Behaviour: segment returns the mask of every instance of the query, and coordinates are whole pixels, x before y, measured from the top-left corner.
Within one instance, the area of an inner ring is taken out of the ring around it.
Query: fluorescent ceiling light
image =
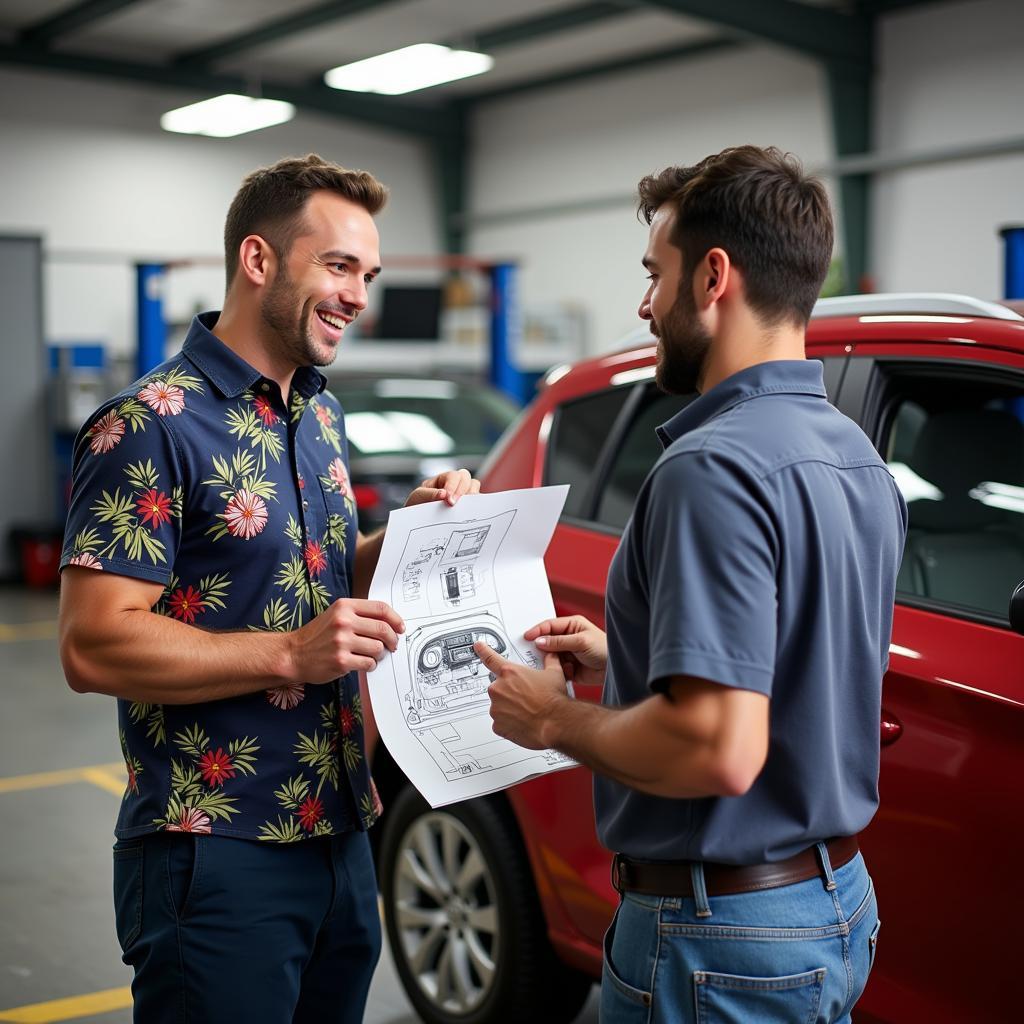
[[[388,95],[398,95],[461,79],[489,71],[495,62],[490,55],[464,50],[454,50],[439,44],[421,43],[331,69],[324,74],[324,81],[330,87],[347,91],[370,92]]]
[[[162,115],[160,123],[163,129],[172,132],[219,137],[230,137],[287,122],[294,117],[295,108],[292,104],[281,101],[255,98],[237,94],[224,94],[219,96],[170,111]]]

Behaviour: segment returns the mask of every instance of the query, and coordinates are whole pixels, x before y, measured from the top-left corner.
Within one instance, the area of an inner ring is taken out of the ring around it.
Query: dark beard
[[[261,308],[262,321],[272,330],[277,337],[282,355],[297,366],[326,366],[333,362],[336,352],[326,356],[319,352],[312,338],[308,318],[304,318],[301,308],[297,309],[297,293],[290,278],[286,275],[282,266],[280,273],[266,293]]]
[[[675,302],[662,321],[651,321],[651,332],[660,339],[657,350],[656,384],[664,393],[679,395],[691,394],[696,390],[712,339],[700,322],[691,289],[691,282],[684,276]]]

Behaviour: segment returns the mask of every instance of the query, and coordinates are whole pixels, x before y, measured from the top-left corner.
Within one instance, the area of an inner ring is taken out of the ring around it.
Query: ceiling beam
[[[459,98],[458,102],[474,104],[556,86],[574,83],[583,80],[629,70],[645,68],[656,64],[686,60],[719,52],[742,45],[744,41],[724,36],[631,55],[613,60],[581,66],[567,71],[514,83]]]
[[[109,16],[126,7],[136,4],[140,0],[80,0],[81,1],[64,9],[21,30],[16,37],[20,42],[37,46],[45,46],[51,44],[56,39]]]
[[[856,7],[860,13],[870,16],[882,15],[904,9],[943,2],[949,2],[949,0],[857,0]]]
[[[509,22],[469,34],[478,48],[484,52],[525,43],[550,35],[576,28],[582,27],[636,12],[636,5],[606,0],[606,2],[591,2],[563,8],[550,13]]]
[[[837,212],[842,222],[843,255],[842,270],[844,289],[849,293],[871,290],[870,267],[870,217],[872,193],[872,178],[866,174],[846,174],[839,178],[839,208]],[[835,148],[840,161],[843,157],[871,152],[872,84],[868,76],[860,74],[846,75],[842,69],[827,63],[825,68],[832,116],[832,129]]]
[[[445,108],[409,106],[388,97],[340,91],[323,86],[299,86],[260,80],[261,96],[287,101],[303,109],[427,138],[445,137],[460,130],[456,113]],[[250,83],[242,76],[218,74],[167,65],[151,65],[69,54],[25,46],[0,44],[0,63],[153,84],[183,90],[193,90],[208,95],[227,93],[248,94]]]
[[[278,42],[289,37],[331,22],[336,22],[370,10],[374,11],[396,0],[333,0],[303,11],[267,21],[253,29],[226,38],[217,43],[181,52],[175,56],[174,62],[180,66],[200,67],[257,47],[266,43]]]
[[[831,9],[812,6],[792,0],[643,0],[647,6],[713,23],[730,30],[745,33],[816,58],[846,64],[852,69],[869,70],[872,62],[872,23],[870,18],[859,14],[847,14]]]
[[[276,19],[256,28],[210,45],[177,54],[174,62],[184,66],[203,66],[271,42],[278,42],[293,35],[373,9],[396,0],[335,0],[302,12]],[[635,0],[603,0],[560,9],[548,14],[512,21],[447,41],[463,45],[467,37],[475,47],[485,52],[525,43],[550,35],[636,12]]]

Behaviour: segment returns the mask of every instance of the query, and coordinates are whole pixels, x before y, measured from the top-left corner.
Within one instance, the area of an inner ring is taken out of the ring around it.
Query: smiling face
[[[379,236],[372,217],[362,206],[329,191],[314,192],[302,211],[303,225],[287,253],[282,256],[261,303],[261,319],[275,339],[280,355],[296,366],[326,366],[333,362],[345,328],[367,305],[367,288],[380,271]]]
[[[700,318],[692,288],[692,275],[684,280],[683,256],[680,248],[672,241],[675,213],[669,205],[658,208],[651,221],[648,246],[642,261],[649,274],[650,284],[638,310],[639,316],[649,321],[651,333],[658,338],[656,381],[661,390],[671,394],[688,394],[697,389],[712,339]]]

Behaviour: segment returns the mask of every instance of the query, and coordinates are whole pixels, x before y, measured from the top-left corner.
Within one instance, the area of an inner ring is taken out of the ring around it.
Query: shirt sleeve
[[[655,691],[664,690],[671,675],[690,675],[734,687],[771,695],[776,651],[778,536],[761,482],[738,462],[704,452],[684,452],[658,465],[651,479],[645,515],[643,547],[648,576],[650,617],[648,686]]]
[[[165,584],[169,583],[180,540],[183,481],[181,466],[172,437],[155,412],[131,397],[102,408],[77,436],[71,495],[60,569],[72,564]]]

